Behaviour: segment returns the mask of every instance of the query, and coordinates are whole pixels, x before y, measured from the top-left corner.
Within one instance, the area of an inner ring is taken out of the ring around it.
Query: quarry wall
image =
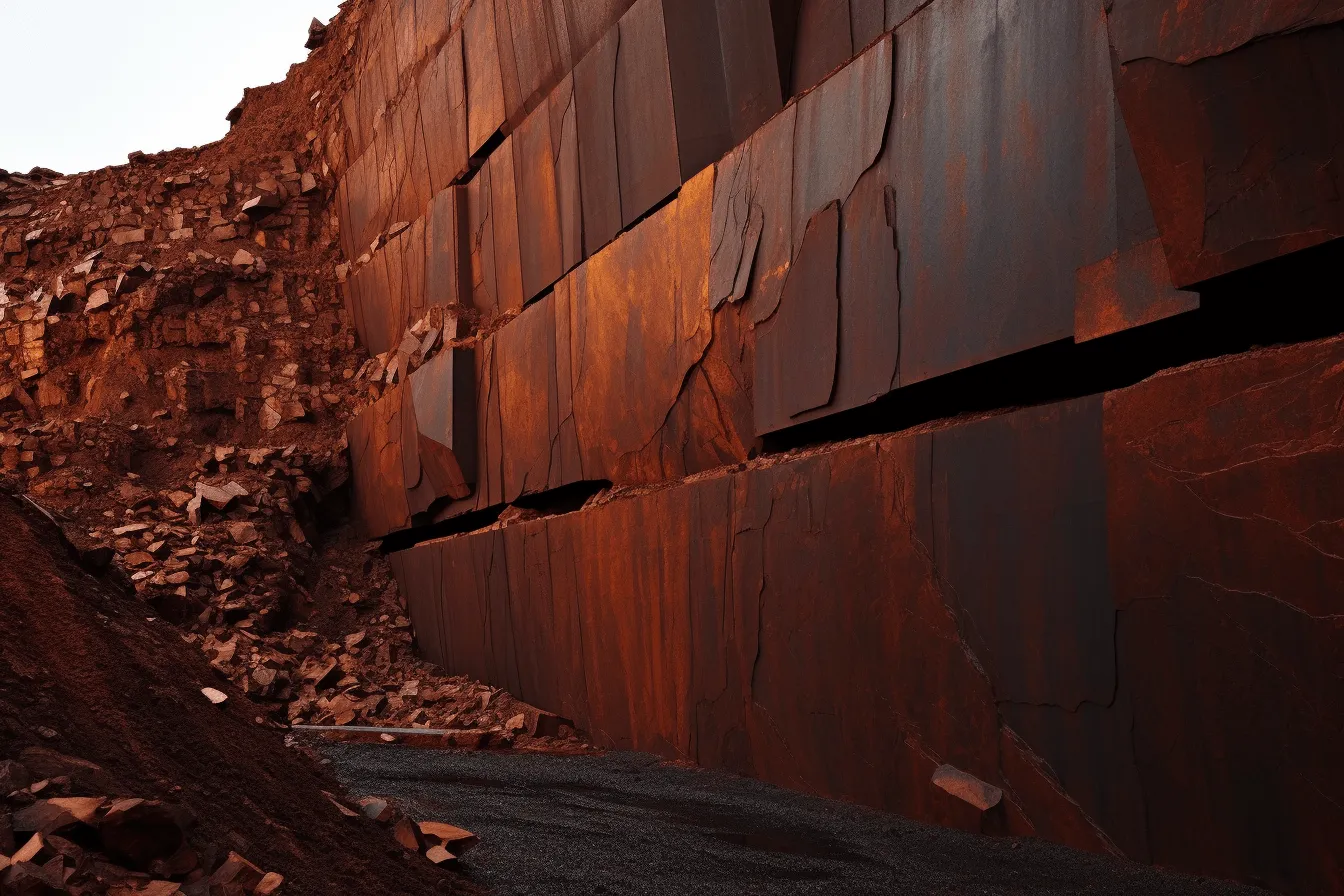
[[[335,167],[346,307],[386,389],[348,428],[357,507],[368,536],[385,539],[425,655],[574,720],[603,745],[657,752],[958,827],[1023,834],[1301,893],[1344,888],[1344,798],[1339,447],[1344,322],[1336,309],[1344,218],[1344,3],[1004,0],[407,0],[359,5],[344,30],[358,63],[327,149]],[[929,779],[950,764],[1003,791],[988,811],[948,795]]]

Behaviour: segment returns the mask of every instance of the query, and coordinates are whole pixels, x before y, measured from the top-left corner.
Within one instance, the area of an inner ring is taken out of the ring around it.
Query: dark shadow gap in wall
[[[1087,342],[1059,341],[895,390],[867,405],[803,424],[764,437],[764,452],[771,453],[869,435],[896,432],[936,420],[1061,401],[1128,387],[1164,370],[1263,347],[1309,341],[1344,333],[1344,240],[1336,240],[1192,286],[1202,296],[1200,309]]]
[[[497,505],[436,523],[426,523],[382,538],[381,546],[384,553],[395,553],[409,549],[425,542],[473,532],[489,527],[498,522],[510,508],[521,511],[525,519],[532,519],[567,514],[581,509],[594,496],[611,488],[612,482],[604,480],[587,480],[519,498],[511,505]],[[432,516],[432,512],[418,516],[417,520]]]
[[[937,420],[1063,401],[1131,386],[1161,371],[1260,348],[1310,341],[1344,333],[1344,281],[1337,276],[1344,267],[1344,240],[1338,240],[1196,285],[1202,304],[1198,310],[1083,343],[1063,340],[899,389],[867,405],[774,433],[763,439],[765,455],[867,436],[895,433]],[[384,552],[400,552],[427,541],[478,531],[497,523],[510,506],[500,505],[390,535],[381,541]],[[511,506],[535,518],[561,515],[581,510],[593,496],[613,486],[608,480],[582,481],[517,499]]]

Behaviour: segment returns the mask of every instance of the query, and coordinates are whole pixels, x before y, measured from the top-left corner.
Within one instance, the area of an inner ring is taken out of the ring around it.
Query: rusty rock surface
[[[359,333],[375,350],[388,350],[422,303],[440,298],[487,315],[515,314],[676,191],[697,165],[707,164],[733,140],[744,140],[717,164],[709,305],[745,301],[757,326],[772,318],[810,218],[829,202],[839,202],[837,359],[827,401],[801,410],[794,396],[754,410],[760,435],[859,406],[899,388],[1057,341],[1093,339],[1198,308],[1198,296],[1177,289],[1228,267],[1191,274],[1181,233],[1224,246],[1239,265],[1329,239],[1336,115],[1315,113],[1334,81],[1294,88],[1281,78],[1241,80],[1208,67],[1289,40],[1330,61],[1333,10],[1261,3],[1254,34],[1213,14],[1168,16],[1159,2],[1063,4],[1052,11],[1013,5],[990,17],[976,0],[920,4],[815,3],[730,9],[703,0],[670,16],[666,4],[645,0],[590,22],[594,44],[583,54],[541,48],[534,24],[510,22],[512,50],[531,45],[542,57],[573,59],[572,73],[541,80],[518,69],[500,82],[522,98],[534,83],[551,85],[527,101],[460,186],[457,262],[430,264],[419,257],[420,244],[444,245],[420,219],[439,215],[447,169],[426,146],[425,184],[358,157],[342,182],[385,180],[410,228],[392,225],[355,264],[349,287]],[[849,49],[866,48],[745,138],[741,135],[773,109],[765,20],[795,16],[845,25]],[[1245,147],[1197,164],[1158,143],[1209,139],[1222,148],[1239,145],[1197,124],[1212,108],[1191,85],[1224,103],[1224,83],[1260,92],[1216,115],[1218,128],[1262,105],[1311,134],[1287,130],[1249,155]],[[1217,220],[1181,217],[1191,187],[1172,180],[1205,170]],[[369,198],[343,185],[343,239],[368,238]],[[450,40],[424,70],[451,88],[456,67]],[[1283,189],[1244,189],[1238,178],[1263,166]],[[1182,80],[1170,90],[1143,80],[1153,65],[1178,70]],[[421,153],[415,132],[387,151],[414,161]],[[497,11],[465,14],[461,34],[470,32]],[[700,71],[716,40],[724,70]],[[731,47],[753,61],[740,72],[724,60]],[[777,393],[765,367],[757,395]],[[685,30],[693,19],[707,35],[699,44]],[[1190,100],[1199,110],[1153,113]],[[1274,147],[1299,147],[1279,160]],[[1254,59],[1237,71],[1259,71]]]
[[[1324,470],[1338,463],[1344,339],[1200,363],[1106,395],[823,448],[665,487],[630,490],[581,511],[424,544],[392,557],[427,654],[454,671],[477,675],[575,720],[603,744],[724,767],[796,788],[863,801],[943,824],[1035,835],[1183,869],[1304,891],[1339,887],[1344,871],[1329,845],[1343,834],[1338,668],[1343,648],[1332,599],[1344,574],[1336,544],[1341,496]],[[1003,790],[1003,808],[983,811],[942,791],[929,778],[945,763]]]
[[[804,428],[921,383],[912,401],[938,396],[946,377],[1016,356],[1102,359],[1118,333],[1143,348],[1214,317],[1199,310],[1208,280],[1342,236],[1344,3],[1303,0],[743,0],[476,0],[433,20],[374,2],[332,150],[350,318],[385,372],[349,433],[360,516],[374,538],[430,522],[485,529],[395,555],[426,654],[575,719],[605,745],[646,749],[961,827],[1023,834],[1299,892],[1344,887],[1330,844],[1344,832],[1338,746],[1337,518],[1332,473],[1339,341],[1245,354],[1166,373],[1131,388],[795,453],[758,456],[780,444],[853,431],[854,413]],[[930,780],[945,765],[1004,797],[975,807]],[[406,330],[442,306],[444,353],[416,355]],[[581,484],[585,509],[547,518]]]
[[[1344,3],[1295,0],[1238,0],[1232,3],[1184,3],[1173,0],[1116,0],[1107,20],[1119,67],[1117,90],[1177,286],[1186,286],[1344,235],[1344,199],[1340,194],[1344,118],[1339,113],[1344,70]]]
[[[470,496],[436,488],[431,504],[447,497],[462,499],[438,508],[445,517],[480,510],[581,481],[606,480],[628,484],[655,483],[745,460],[753,443],[750,396],[752,348],[742,306],[727,306],[711,313],[708,294],[714,171],[710,169],[683,187],[678,198],[561,280],[554,289],[496,331],[452,351],[474,356],[474,434],[463,423],[453,427],[452,455],[462,463],[476,463],[477,480]],[[357,503],[365,531],[376,537],[408,527],[411,521],[403,506],[414,502],[416,514],[430,508],[405,497],[411,477],[403,469],[405,444],[380,442],[382,432],[400,433],[405,424],[399,400],[386,397],[363,413],[351,427],[352,461],[364,491]],[[471,377],[455,361],[455,375],[447,380],[423,367],[409,375],[418,408],[455,408],[467,402],[460,385]],[[388,396],[407,389],[396,385]]]
[[[550,289],[561,277],[672,196],[778,110],[781,102],[768,4],[706,0],[664,7],[664,0],[569,4],[563,13],[547,4],[482,0],[458,16],[438,50],[417,57],[410,36],[426,32],[419,19],[402,20],[397,12],[397,66],[418,60],[389,88],[388,50],[375,41],[352,93],[359,99],[345,113],[383,121],[344,134],[347,159],[337,198],[343,248],[353,267],[347,299],[359,333],[377,355],[391,348],[400,329],[411,321],[397,267],[408,248],[395,237],[404,232],[425,233],[450,192],[458,209],[457,264],[432,268],[403,288],[449,305],[457,303],[488,316],[515,313]],[[368,77],[382,70],[380,90],[363,99]]]

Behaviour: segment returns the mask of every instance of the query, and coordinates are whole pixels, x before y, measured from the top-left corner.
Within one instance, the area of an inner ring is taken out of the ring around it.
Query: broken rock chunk
[[[31,774],[23,764],[14,760],[0,760],[0,796],[28,787],[32,780]]]
[[[342,815],[347,817],[356,818],[361,814],[351,809],[334,795],[324,790],[323,794]]]
[[[137,799],[118,800],[111,806],[99,825],[99,831],[104,851],[111,857],[136,870],[146,870],[153,861],[173,856],[184,843],[184,834],[179,815],[160,802]]]
[[[0,874],[0,888],[4,893],[19,896],[52,896],[69,893],[64,880],[64,858],[57,856],[42,866],[26,861],[16,861]]]
[[[17,833],[32,833],[47,835],[72,827],[79,822],[70,812],[48,800],[40,800],[14,813],[11,824]]]
[[[479,844],[479,838],[469,831],[453,825],[437,822],[419,822],[419,829],[426,842],[444,847],[458,857]]]
[[[102,797],[67,797],[65,798],[53,798],[47,802],[62,809],[71,815],[79,822],[86,825],[93,825],[99,811],[108,801]]]
[[[278,192],[262,192],[246,201],[242,206],[242,211],[254,219],[260,219],[277,211],[284,206],[284,198]]]
[[[456,862],[457,857],[442,846],[433,846],[426,851],[425,855],[428,860],[437,865],[449,865]]]
[[[111,241],[115,244],[121,246],[142,243],[146,240],[146,230],[142,228],[114,231],[111,235]]]
[[[1002,798],[1002,790],[950,765],[945,764],[936,769],[932,777],[932,783],[948,793],[974,806],[982,811],[986,811],[998,805]]]
[[[310,24],[308,31],[308,38],[305,44],[305,49],[314,50],[324,45],[328,28],[315,17]]]
[[[229,524],[230,537],[235,544],[242,545],[252,544],[260,540],[261,536],[255,525],[250,522],[245,521]]]
[[[357,801],[365,815],[373,820],[384,824],[391,823],[397,816],[396,810],[387,800],[376,797],[366,797]]]
[[[274,872],[268,872],[263,877],[261,881],[253,891],[253,896],[271,896],[279,891],[284,882],[284,877],[278,873]]]
[[[235,852],[230,852],[227,859],[210,877],[210,892],[230,892],[255,893],[266,875],[256,866]]]
[[[247,490],[237,483],[232,481],[221,487],[214,486],[198,481],[196,488],[196,494],[198,498],[208,503],[216,509],[222,511],[226,510],[235,499],[249,497]]]
[[[162,880],[148,881],[144,886],[138,888],[130,885],[122,886],[115,886],[108,890],[108,896],[178,896],[182,891],[181,885],[174,882]]]
[[[35,779],[69,778],[71,790],[81,792],[85,795],[122,793],[115,782],[102,768],[90,762],[65,755],[44,747],[30,747],[20,753],[19,760]]]
[[[424,846],[418,826],[408,818],[403,816],[397,820],[392,830],[394,837],[401,846],[408,851],[419,852]]]
[[[15,864],[19,864],[32,861],[41,852],[44,847],[44,837],[40,834],[34,834],[9,860]]]

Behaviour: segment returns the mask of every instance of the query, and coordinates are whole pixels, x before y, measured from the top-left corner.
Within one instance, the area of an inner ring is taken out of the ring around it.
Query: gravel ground
[[[463,860],[466,875],[498,894],[816,894],[971,893],[1250,894],[1264,891],[1179,875],[1031,840],[991,838],[922,825],[893,815],[799,794],[731,775],[668,766],[651,756],[632,754],[580,757],[454,753],[389,746],[315,743],[353,795],[392,796],[416,819],[445,821],[470,828],[483,842]]]

